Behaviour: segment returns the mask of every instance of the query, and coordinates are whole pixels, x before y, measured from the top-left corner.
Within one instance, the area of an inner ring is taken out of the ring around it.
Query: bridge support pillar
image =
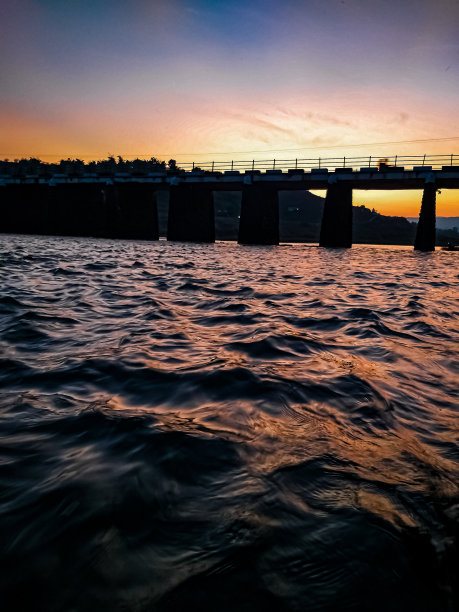
[[[115,223],[111,230],[118,238],[125,239],[158,240],[159,236],[158,221],[158,214],[155,190],[152,184],[137,182],[115,184],[113,190],[108,185],[104,192],[108,207],[114,211],[110,213],[115,217]]]
[[[254,183],[244,185],[242,193],[241,210],[238,239],[238,243],[250,245],[275,245],[279,244],[279,213],[278,190],[268,184]]]
[[[0,232],[11,233],[42,234],[47,233],[47,223],[49,196],[50,189],[48,185],[44,184],[15,184],[11,185],[0,186]]]
[[[319,246],[337,248],[348,248],[352,246],[352,187],[341,183],[329,184],[324,205],[320,236]]]
[[[167,236],[168,241],[181,241],[211,243],[215,241],[215,219],[213,193],[209,187],[195,183],[187,184],[182,183],[177,185],[172,185],[170,191]]]
[[[98,183],[63,183],[49,187],[49,197],[46,208],[46,229],[44,233],[53,235],[99,237],[109,237],[108,224],[108,213],[104,197],[104,184]]]
[[[420,213],[414,246],[415,249],[423,251],[435,251],[436,225],[436,186],[435,182],[426,182],[424,188]]]

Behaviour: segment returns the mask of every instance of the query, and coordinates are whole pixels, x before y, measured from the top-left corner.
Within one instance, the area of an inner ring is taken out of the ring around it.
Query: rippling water
[[[459,257],[453,252],[418,253],[402,248],[355,247],[347,252],[306,246],[244,247],[228,243],[208,245],[0,236],[0,482],[1,600],[3,609],[45,611],[182,611],[327,611],[356,610],[451,611],[457,607],[459,497],[458,476],[458,415]]]

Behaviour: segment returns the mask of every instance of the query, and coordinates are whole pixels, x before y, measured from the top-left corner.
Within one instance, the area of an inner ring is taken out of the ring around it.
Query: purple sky
[[[0,156],[38,155],[45,159],[65,156],[104,157],[108,154],[172,156],[181,159],[244,157],[307,157],[330,154],[448,153],[457,151],[459,140],[414,144],[368,146],[346,150],[347,146],[368,143],[459,137],[459,3],[455,0],[286,0],[282,2],[254,0],[166,0],[11,0],[0,5],[0,79]]]

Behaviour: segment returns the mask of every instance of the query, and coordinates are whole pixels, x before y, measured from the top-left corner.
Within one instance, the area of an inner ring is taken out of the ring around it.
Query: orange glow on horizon
[[[422,191],[418,190],[376,191],[371,191],[355,190],[353,194],[353,201],[354,205],[364,205],[368,208],[374,208],[378,212],[385,215],[395,216],[418,217],[419,215],[422,198]],[[440,194],[437,191],[437,204],[436,208],[437,216],[459,216],[459,190],[447,189],[442,189]]]
[[[363,205],[370,209],[374,209],[381,214],[391,216],[418,217],[420,210],[422,198],[422,190],[393,190],[389,191],[377,190],[353,190],[353,205],[358,206]],[[447,189],[442,189],[440,194],[437,191],[437,204],[436,208],[437,216],[454,217],[459,216],[459,190]],[[325,198],[325,190],[311,190],[312,193]]]

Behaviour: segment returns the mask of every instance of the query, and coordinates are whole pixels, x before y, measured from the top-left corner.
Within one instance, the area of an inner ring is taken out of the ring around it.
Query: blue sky
[[[1,4],[0,71],[1,80],[0,117],[0,154],[88,154],[104,156],[107,152],[169,154],[264,150],[324,146],[324,150],[337,145],[459,136],[458,102],[459,96],[459,3],[451,0],[384,1],[340,0],[233,1],[213,0],[131,0],[18,0]]]

